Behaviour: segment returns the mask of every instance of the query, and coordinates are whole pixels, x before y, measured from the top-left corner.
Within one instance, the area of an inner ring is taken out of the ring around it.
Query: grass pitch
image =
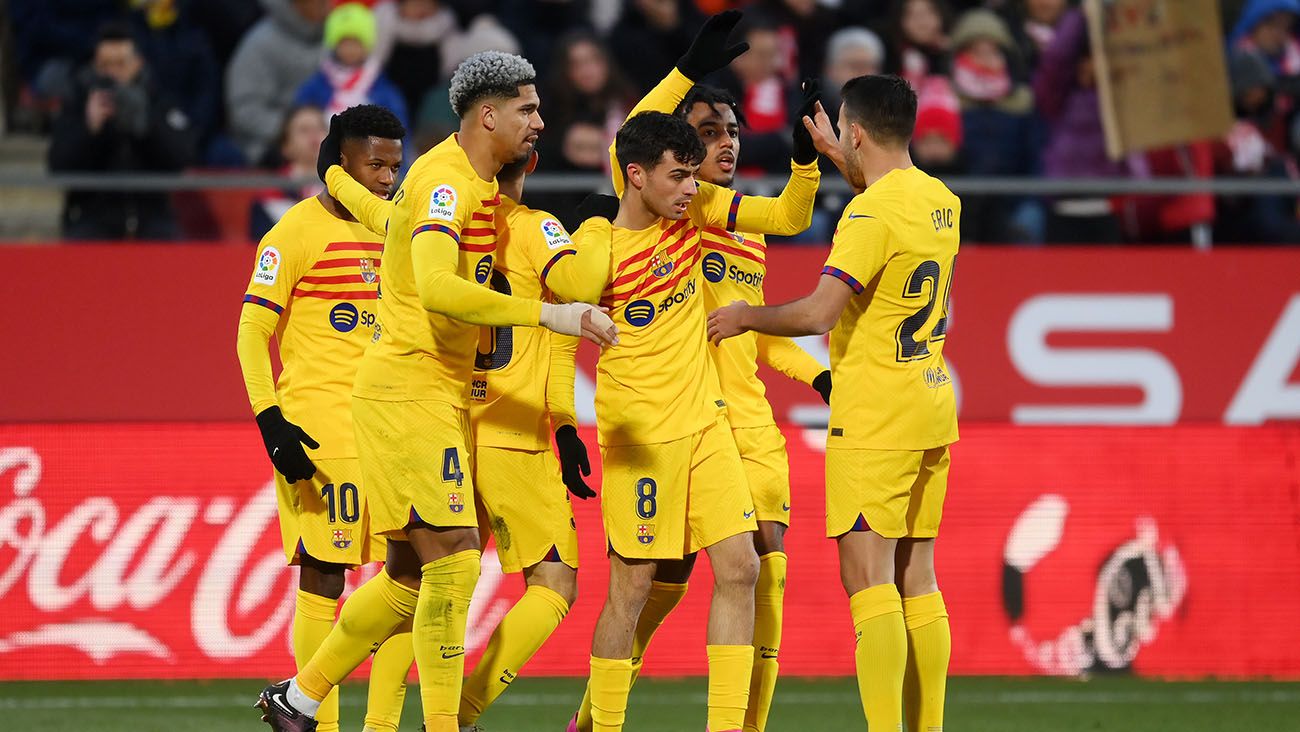
[[[966,677],[950,681],[945,727],[953,732],[1146,732],[1217,732],[1233,730],[1300,730],[1300,684],[1277,682],[1166,682],[1120,677],[1087,680]],[[254,680],[207,682],[15,682],[0,684],[0,729],[49,732],[94,730],[98,732],[213,732],[266,730],[251,705],[264,682]],[[824,732],[866,729],[852,678],[815,679],[781,679],[768,728],[772,732]],[[522,678],[479,721],[490,732],[561,732],[581,697],[584,680]],[[631,732],[700,732],[705,726],[705,680],[641,680],[632,694],[627,729]],[[342,731],[359,732],[364,710],[365,685],[349,684],[343,691]],[[410,688],[401,730],[420,729],[418,690]]]

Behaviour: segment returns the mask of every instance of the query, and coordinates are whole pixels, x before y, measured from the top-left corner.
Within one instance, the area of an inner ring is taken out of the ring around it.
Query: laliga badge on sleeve
[[[444,184],[435,187],[430,196],[428,217],[450,221],[454,220],[457,204],[457,192],[452,186]]]
[[[549,249],[554,250],[560,249],[568,247],[572,247],[572,241],[563,226],[557,221],[551,218],[547,218],[541,222],[541,230],[547,245]]]
[[[271,285],[275,283],[282,260],[281,254],[275,246],[267,246],[263,250],[259,258],[256,270],[253,279],[257,284]]]

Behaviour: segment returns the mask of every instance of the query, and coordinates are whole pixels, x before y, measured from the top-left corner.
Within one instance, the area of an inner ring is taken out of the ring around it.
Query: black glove
[[[338,115],[332,115],[330,122],[329,131],[320,144],[317,161],[317,172],[321,181],[325,182],[327,170],[330,166],[341,164],[341,141],[334,125]]]
[[[748,50],[750,45],[745,41],[731,46],[727,45],[728,38],[742,16],[742,12],[738,10],[728,10],[710,17],[700,29],[686,53],[678,60],[676,67],[685,76],[693,82],[698,82],[704,77],[713,72],[727,67],[734,59]]]
[[[311,478],[316,473],[316,468],[303,449],[304,444],[313,449],[319,448],[319,444],[301,428],[287,421],[282,414],[279,406],[268,408],[255,416],[267,451],[274,466],[290,483]]]
[[[619,212],[619,198],[608,194],[591,193],[575,209],[575,214],[579,222],[583,222],[591,218],[597,217],[604,218],[612,222]]]
[[[587,485],[581,476],[589,476],[591,471],[586,447],[571,424],[560,427],[555,433],[555,437],[561,466],[563,483],[573,495],[584,500],[596,496],[596,492]]]
[[[803,122],[805,116],[811,117],[815,112],[817,103],[820,97],[820,82],[816,79],[805,79],[802,84],[802,100],[793,124],[793,147],[792,158],[795,163],[806,165],[816,161],[818,154],[810,134]]]
[[[831,396],[832,386],[831,371],[825,370],[816,377],[812,383],[812,388],[818,392],[826,404],[829,405]]]

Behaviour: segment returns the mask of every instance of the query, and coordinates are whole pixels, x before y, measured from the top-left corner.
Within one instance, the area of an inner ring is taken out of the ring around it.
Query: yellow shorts
[[[355,458],[314,459],[317,471],[311,479],[288,483],[280,473],[275,473],[279,521],[286,559],[289,564],[299,564],[304,554],[323,562],[347,565],[353,567],[382,559],[386,551],[383,538],[370,535],[367,502],[358,462]]]
[[[720,416],[716,422],[695,434],[665,443],[602,447],[603,472],[601,504],[607,541],[614,552],[627,559],[679,559],[734,535],[757,530],[754,505],[745,481],[743,466],[726,418]]]
[[[791,491],[789,476],[789,463],[784,436],[775,424],[761,427],[732,429],[732,433],[738,448],[758,521],[770,521],[789,525]]]
[[[367,487],[372,532],[401,538],[409,524],[418,523],[440,528],[477,526],[473,480],[472,438],[467,410],[439,401],[384,401],[353,397],[353,422],[362,474]]]
[[[475,483],[480,514],[480,531],[491,530],[503,572],[519,572],[544,560],[559,561],[576,569],[578,565],[578,543],[575,522],[568,492],[561,479],[559,462],[551,450],[531,451],[493,447],[479,447],[475,459]]]
[[[945,446],[922,451],[905,451],[831,448],[826,451],[826,506],[827,536],[834,538],[853,530],[869,530],[887,538],[932,538],[937,536],[947,487],[949,468],[949,450]]]

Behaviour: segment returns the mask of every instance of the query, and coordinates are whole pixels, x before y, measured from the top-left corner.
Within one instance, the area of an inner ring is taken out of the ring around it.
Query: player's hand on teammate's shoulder
[[[733,60],[747,51],[750,45],[746,42],[728,45],[728,38],[744,14],[738,10],[726,10],[707,19],[697,34],[688,50],[678,61],[675,67],[690,80],[697,82],[709,74],[727,67]]]
[[[315,449],[321,446],[300,427],[289,422],[283,415],[278,405],[266,409],[256,415],[256,421],[262,436],[266,450],[276,470],[282,474],[289,483],[310,479],[316,473],[316,467],[303,449],[303,445]]]
[[[592,218],[603,218],[612,222],[617,216],[619,209],[619,198],[612,195],[597,193],[593,193],[586,196],[580,204],[576,207],[575,212],[577,218],[581,223]]]
[[[824,370],[814,379],[811,385],[814,390],[817,391],[825,403],[829,406],[831,397],[832,385],[831,370]]]
[[[596,492],[586,484],[582,477],[591,475],[587,448],[572,425],[564,425],[554,432],[561,469],[563,483],[573,496],[584,500],[597,496]]]
[[[341,164],[341,144],[340,137],[336,130],[335,121],[339,115],[332,115],[330,121],[329,131],[322,140],[318,149],[317,166],[317,173],[322,183],[326,182],[326,175],[330,166]]]
[[[708,338],[716,347],[722,340],[742,334],[749,329],[744,322],[751,305],[741,300],[736,300],[730,304],[717,309],[710,313],[708,319]]]
[[[578,302],[557,304],[543,303],[540,321],[541,326],[558,333],[585,338],[602,347],[618,345],[618,329],[608,314],[608,308]]]

